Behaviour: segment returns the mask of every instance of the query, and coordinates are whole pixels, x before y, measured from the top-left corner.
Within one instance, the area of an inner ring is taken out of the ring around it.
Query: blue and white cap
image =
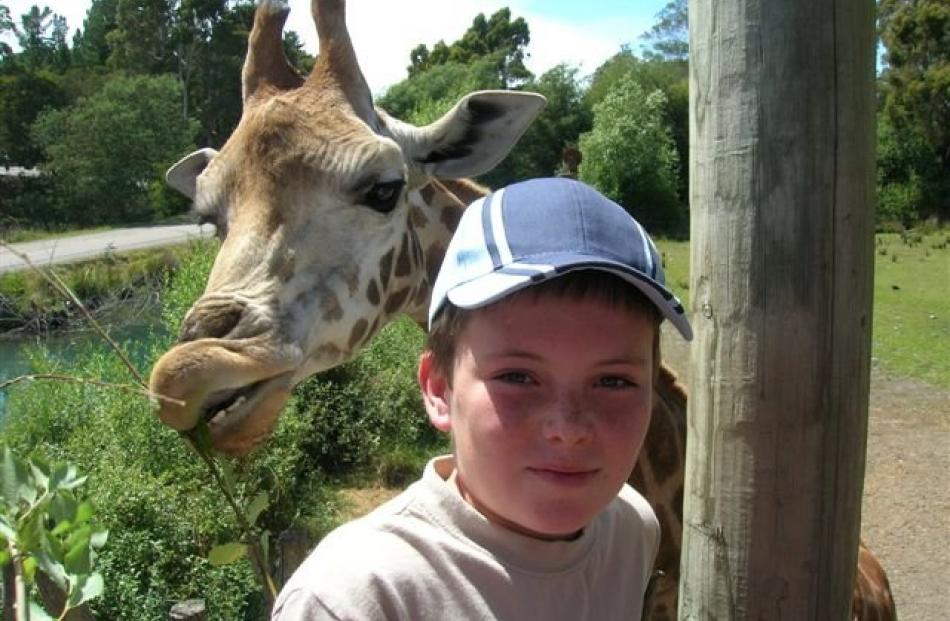
[[[585,184],[568,178],[543,178],[520,182],[494,192],[474,202],[465,210],[448,248],[433,289],[429,314],[429,326],[447,301],[465,310],[482,307],[529,286],[576,270],[595,269],[612,273],[632,284],[645,295],[688,341],[692,339],[692,330],[681,303],[666,286],[659,253],[644,229],[620,206]]]

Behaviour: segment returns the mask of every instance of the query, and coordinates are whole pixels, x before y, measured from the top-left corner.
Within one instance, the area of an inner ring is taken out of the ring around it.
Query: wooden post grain
[[[691,315],[696,336],[690,356],[689,420],[680,619],[846,620],[858,547],[867,426],[873,265],[874,93],[874,0],[690,0]]]

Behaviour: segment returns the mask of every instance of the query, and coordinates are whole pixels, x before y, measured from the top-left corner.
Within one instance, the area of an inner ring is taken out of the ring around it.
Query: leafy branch
[[[97,553],[106,543],[108,532],[93,522],[92,504],[77,497],[74,491],[86,481],[71,464],[50,464],[40,459],[24,460],[16,457],[8,447],[4,447],[0,475],[0,565],[13,564],[15,579],[16,620],[21,621],[36,619],[42,621],[54,619],[47,611],[29,598],[29,587],[35,582],[37,568],[44,572],[66,595],[63,608],[55,619],[63,620],[70,611],[103,594],[104,586],[102,575],[93,569]]]
[[[263,585],[265,598],[271,606],[277,595],[277,588],[269,570],[269,532],[256,527],[256,521],[269,504],[269,497],[266,491],[259,493],[249,504],[246,510],[242,509],[236,497],[233,471],[227,462],[218,462],[215,458],[207,425],[202,420],[196,428],[182,434],[207,466],[212,477],[234,514],[242,534],[242,540],[216,546],[209,552],[209,561],[214,565],[228,564],[246,556],[252,562]],[[114,353],[118,356],[134,379],[135,384],[114,384],[91,379],[51,373],[25,375],[0,383],[0,390],[20,382],[34,380],[49,380],[92,385],[103,388],[116,389],[141,394],[151,399],[182,405],[180,400],[153,393],[146,384],[145,379],[118,344],[112,339],[68,286],[52,271],[44,270],[33,264],[27,256],[0,239],[0,246],[10,251],[44,279],[59,293],[79,308],[98,334],[107,342]],[[71,584],[67,581],[61,582],[62,572],[50,576],[62,588]],[[41,565],[42,570],[59,571],[54,564]],[[35,565],[28,566],[35,572]]]

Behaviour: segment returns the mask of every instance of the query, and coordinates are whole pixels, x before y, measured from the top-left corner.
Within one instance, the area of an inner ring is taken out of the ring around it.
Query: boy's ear
[[[431,351],[425,351],[420,356],[417,374],[417,378],[420,386],[424,404],[431,424],[440,431],[447,432],[451,430],[451,421],[449,413],[449,396],[450,388],[449,383],[443,373],[439,371]]]

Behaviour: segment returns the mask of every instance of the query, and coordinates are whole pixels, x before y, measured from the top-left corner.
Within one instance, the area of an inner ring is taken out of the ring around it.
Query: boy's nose
[[[550,442],[561,443],[568,445],[581,444],[591,439],[593,428],[589,415],[581,405],[577,399],[568,397],[559,400],[549,411],[543,423],[543,434],[545,439]]]

